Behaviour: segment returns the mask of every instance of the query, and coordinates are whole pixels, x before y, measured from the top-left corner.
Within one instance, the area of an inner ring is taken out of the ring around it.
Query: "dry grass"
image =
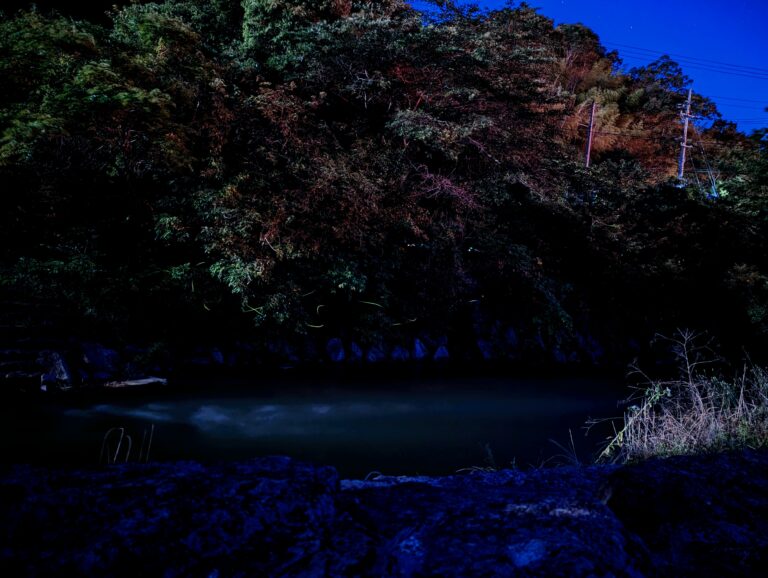
[[[768,372],[762,368],[745,366],[740,375],[729,381],[707,370],[712,361],[707,349],[697,345],[698,336],[689,331],[680,331],[670,341],[679,362],[680,374],[678,379],[666,381],[653,381],[645,376],[646,384],[624,414],[623,427],[616,432],[600,455],[599,460],[625,462],[673,455],[709,452],[748,447],[768,447]]]

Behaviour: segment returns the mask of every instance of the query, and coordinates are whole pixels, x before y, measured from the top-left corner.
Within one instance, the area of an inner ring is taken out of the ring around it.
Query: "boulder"
[[[395,346],[392,350],[390,356],[391,360],[395,362],[407,362],[410,358],[410,352],[405,348],[401,346]]]
[[[340,363],[346,360],[346,353],[343,342],[340,338],[330,338],[326,344],[326,352],[330,360],[335,363]]]
[[[446,345],[440,345],[435,352],[433,356],[433,360],[438,362],[442,362],[450,360],[450,355],[448,349]]]
[[[384,346],[380,345],[375,345],[370,347],[366,355],[366,361],[373,364],[380,363],[387,360],[387,355]]]
[[[209,353],[212,363],[217,366],[223,366],[225,363],[225,356],[221,349],[217,347],[213,347]]]
[[[81,344],[82,357],[82,361],[91,379],[98,381],[104,381],[112,379],[122,371],[123,365],[120,354],[115,350],[98,343],[92,342],[85,342]]]
[[[429,355],[429,350],[423,341],[419,338],[415,338],[413,342],[412,356],[414,360],[419,361],[426,359]]]
[[[479,338],[476,342],[476,346],[482,357],[485,361],[491,360],[495,357],[493,345],[491,341],[487,339]]]
[[[556,346],[552,350],[551,354],[554,361],[559,364],[564,364],[569,360],[566,354],[563,350]]]
[[[507,349],[512,351],[516,350],[519,346],[520,341],[516,331],[511,327],[507,327],[503,334],[503,338],[504,344]]]
[[[356,342],[352,341],[349,345],[349,349],[347,357],[348,361],[353,363],[360,362],[363,358],[363,349]]]
[[[64,390],[69,389],[74,385],[73,375],[67,362],[62,354],[56,351],[42,351],[37,360],[38,366],[43,369],[43,373],[40,379],[40,387],[42,391],[49,391],[53,389]]]

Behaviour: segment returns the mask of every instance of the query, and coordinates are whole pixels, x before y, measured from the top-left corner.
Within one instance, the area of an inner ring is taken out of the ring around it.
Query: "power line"
[[[704,161],[708,177],[709,177],[711,189],[711,196],[715,198],[719,197],[719,193],[717,189],[717,180],[713,170],[707,158],[702,142],[701,135],[694,125],[693,127],[694,132],[697,137],[697,142],[702,158]],[[698,176],[697,181],[698,183]]]
[[[768,80],[768,73],[762,74],[752,74],[720,69],[684,62],[680,62],[687,69],[703,70],[704,71],[733,76],[762,80]],[[646,57],[641,55],[630,55],[626,56],[622,56],[622,60],[633,60],[641,62],[647,62]]]
[[[766,107],[756,107],[737,105],[726,103],[724,104],[729,108],[737,108],[746,110],[759,111],[764,111]],[[707,98],[711,98],[713,97],[709,97]]]
[[[762,104],[765,106],[768,106],[768,97],[762,100],[746,99],[733,97],[717,95],[708,95],[708,98],[715,98],[725,100],[731,100],[743,102],[750,102]]]
[[[652,53],[656,54],[673,56],[690,60],[698,61],[711,64],[748,70],[751,70],[757,73],[764,74],[768,74],[768,69],[729,63],[721,61],[706,59],[698,57],[679,54],[650,49],[619,43],[608,41],[603,41],[604,44],[608,44],[637,51]]]
[[[768,70],[753,70],[739,67],[738,65],[730,65],[710,64],[694,58],[682,57],[677,56],[672,61],[682,63],[687,63],[701,67],[711,69],[751,75],[763,76],[768,75]],[[630,49],[622,49],[618,56],[629,56],[647,58],[660,58],[665,56],[669,57],[671,55],[664,53],[648,53]]]
[[[626,138],[631,138],[636,139],[658,141],[664,141],[671,142],[677,139],[673,137],[653,136],[649,135],[637,134],[626,133],[613,131],[595,130],[593,134],[599,135],[618,136]]]
[[[683,59],[676,59],[673,61],[690,69],[701,70],[736,76],[740,76],[748,78],[763,79],[768,78],[768,73],[759,73],[730,68],[726,68],[707,65],[701,63],[688,61]],[[639,60],[645,62],[649,61],[649,55],[640,54],[628,52],[624,52],[621,56],[621,60]]]
[[[630,49],[630,54],[625,52],[621,56],[631,60],[647,62],[648,55],[642,54],[638,55],[637,51],[661,55],[667,54],[688,60],[695,64],[682,63],[688,68],[756,79],[768,79],[768,69],[739,65],[718,61],[662,52],[634,46],[606,41],[605,44],[609,44]],[[768,97],[762,100],[750,99],[719,95],[704,95],[708,98],[760,104],[768,106]],[[742,108],[750,110],[765,110],[765,106],[755,107],[724,103],[727,108]],[[696,63],[711,63],[717,66],[697,66]],[[723,65],[729,69],[722,69]],[[633,56],[632,51],[636,51]]]

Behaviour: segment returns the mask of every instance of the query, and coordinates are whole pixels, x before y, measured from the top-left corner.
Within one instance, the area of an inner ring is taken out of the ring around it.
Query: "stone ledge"
[[[747,451],[713,456],[671,458],[634,465],[469,473],[443,477],[378,477],[372,480],[339,480],[335,470],[278,457],[212,465],[191,462],[130,465],[75,470],[6,466],[0,472],[1,565],[14,576],[134,576],[138,567],[147,575],[180,576],[570,576],[738,576],[760,575],[768,556],[768,452]]]

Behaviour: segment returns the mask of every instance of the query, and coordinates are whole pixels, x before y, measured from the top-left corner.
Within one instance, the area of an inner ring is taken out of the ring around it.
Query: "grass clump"
[[[652,380],[638,370],[646,382],[629,402],[633,404],[625,410],[622,428],[614,433],[599,457],[599,461],[630,462],[656,457],[722,451],[731,449],[768,447],[768,371],[763,368],[745,365],[738,376],[729,380],[710,370],[716,360],[708,347],[697,345],[701,337],[692,332],[680,330],[673,338],[668,338],[679,365],[679,377],[669,380]]]

